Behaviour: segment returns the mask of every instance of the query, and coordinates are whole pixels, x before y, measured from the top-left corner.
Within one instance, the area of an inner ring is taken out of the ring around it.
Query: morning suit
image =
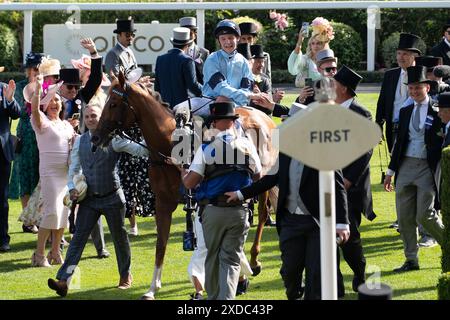
[[[117,76],[120,70],[120,66],[123,66],[126,75],[130,71],[138,67],[136,58],[130,47],[126,48],[129,50],[124,50],[120,43],[117,43],[107,54],[105,60],[105,72],[109,75],[111,71]]]
[[[347,190],[348,207],[348,211],[350,223],[350,236],[347,242],[341,246],[344,258],[358,279],[365,280],[365,272],[366,260],[363,253],[359,229],[361,222],[361,215],[364,214],[368,220],[372,221],[376,216],[373,210],[373,206],[370,177],[370,161],[373,151],[372,149],[347,166],[342,170],[344,178],[348,180],[352,183],[351,187]],[[371,121],[372,119],[370,112],[353,100],[348,108]],[[340,281],[341,289],[343,288],[343,278],[338,268],[338,280]],[[338,266],[339,264],[339,250],[338,252]]]
[[[404,245],[405,256],[408,261],[418,262],[417,228],[417,224],[421,224],[425,229],[438,243],[442,243],[443,231],[443,225],[436,211],[439,207],[440,162],[443,139],[439,134],[442,129],[442,123],[436,112],[432,108],[431,98],[429,99],[427,108],[426,119],[419,131],[413,128],[413,120],[416,107],[412,104],[401,109],[399,120],[399,133],[393,149],[389,169],[395,172],[396,178],[396,206],[400,232]],[[421,143],[420,154],[416,156],[410,156],[416,143]]]
[[[194,42],[193,42],[191,46],[188,49],[187,54],[193,59],[195,63],[195,67],[196,75],[197,79],[200,84],[203,84],[203,65],[210,53],[206,48],[200,47]]]
[[[294,190],[291,194],[291,180],[295,178],[289,174],[292,170],[291,162],[296,161],[284,154],[280,153],[277,173],[273,175],[267,175],[246,188],[240,189],[244,198],[251,198],[269,189],[278,184],[279,188],[279,195],[276,216],[277,231],[279,235],[282,265],[280,272],[284,282],[288,299],[298,299],[300,295],[303,269],[306,269],[305,299],[321,299],[320,252],[320,236],[319,221],[320,217],[319,190],[319,174],[317,170],[304,165],[300,177],[298,193]],[[342,172],[336,170],[335,175],[336,209],[336,224],[349,224],[347,209],[347,196],[344,186]],[[296,194],[302,202],[303,212],[308,214],[296,214],[289,211],[287,207],[289,197]]]
[[[194,60],[180,49],[176,48],[173,48],[163,55],[157,57],[155,71],[155,90],[160,93],[163,101],[169,103],[171,108],[185,101],[190,97],[198,96],[199,98],[202,94],[202,86],[197,80]]]
[[[391,69],[385,72],[377,104],[376,117],[376,123],[380,125],[381,129],[383,129],[383,125],[386,124],[386,131],[385,136],[388,149],[391,153],[395,139],[394,128],[394,121],[393,117],[394,107],[394,103],[396,95],[397,87],[399,80],[400,80],[401,68],[397,68]]]
[[[73,100],[64,99],[65,109],[65,119],[71,118],[74,113],[80,113],[80,117],[79,132],[84,133],[86,129],[84,122],[84,112],[87,105],[91,99],[96,93],[101,84],[103,75],[102,72],[102,57],[91,59],[91,72],[85,86],[81,88],[78,92],[76,96]]]
[[[430,52],[432,56],[438,57],[442,57],[443,59],[443,64],[446,65],[450,65],[450,48],[444,40],[443,38],[437,45],[432,48]]]
[[[14,98],[12,102],[7,102],[4,93],[6,84],[0,82],[0,246],[9,244],[10,238],[8,234],[8,214],[9,210],[8,201],[8,189],[11,166],[11,162],[14,158],[13,142],[10,130],[10,119],[17,119],[20,115],[20,107]]]

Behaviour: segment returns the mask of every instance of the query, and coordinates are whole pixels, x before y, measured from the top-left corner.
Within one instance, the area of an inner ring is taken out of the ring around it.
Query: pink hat
[[[41,97],[40,103],[43,107],[43,111],[45,112],[49,103],[53,98],[56,94],[59,89],[62,85],[64,81],[61,81],[56,84],[50,85],[47,86],[45,82],[43,85],[43,91]],[[34,93],[35,89],[35,83],[33,82],[26,85],[23,90],[23,95],[24,99],[27,103],[31,103],[31,99]]]
[[[87,55],[83,54],[81,58],[76,60],[77,59],[71,59],[71,62],[74,68],[81,70],[85,68],[87,69],[91,69],[91,59],[92,58]],[[111,81],[110,81],[105,73],[102,74],[102,79],[101,86],[104,87],[108,87],[111,85]]]

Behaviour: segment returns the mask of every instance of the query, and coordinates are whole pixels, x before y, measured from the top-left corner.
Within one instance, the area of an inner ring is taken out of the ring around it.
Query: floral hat
[[[71,59],[71,62],[74,68],[81,70],[84,69],[91,69],[91,57],[87,55],[83,54],[81,58],[79,59]],[[102,79],[101,86],[104,87],[108,87],[111,85],[111,81],[110,81],[105,73],[102,74]]]
[[[328,20],[322,17],[317,17],[312,21],[311,25],[313,30],[312,35],[312,37],[316,36],[318,40],[322,41],[323,42],[328,42],[334,39],[334,35],[333,28]]]

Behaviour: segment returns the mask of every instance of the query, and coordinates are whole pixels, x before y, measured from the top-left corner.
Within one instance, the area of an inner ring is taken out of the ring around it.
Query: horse
[[[123,73],[119,72],[118,77],[113,77],[107,101],[103,109],[99,124],[92,137],[92,144],[103,147],[108,145],[117,130],[126,130],[136,123],[140,128],[145,141],[150,151],[150,166],[149,175],[153,191],[156,198],[156,214],[157,238],[155,254],[155,267],[149,291],[141,299],[154,300],[155,295],[161,287],[162,268],[172,220],[172,214],[180,201],[173,195],[178,195],[181,182],[180,173],[176,167],[167,163],[166,159],[170,156],[173,145],[171,137],[176,125],[174,114],[162,100],[158,93],[136,83],[128,83]],[[254,134],[250,134],[249,137],[257,148],[262,162],[264,175],[276,162],[278,150],[272,146],[271,135],[276,126],[272,119],[259,110],[241,107],[235,110],[240,116],[244,130],[252,129]],[[260,195],[258,225],[251,253],[250,265],[255,274],[260,271],[261,265],[257,258],[260,252],[260,244],[263,228],[269,212],[267,201],[270,194],[272,205],[277,204],[277,192],[266,193]]]

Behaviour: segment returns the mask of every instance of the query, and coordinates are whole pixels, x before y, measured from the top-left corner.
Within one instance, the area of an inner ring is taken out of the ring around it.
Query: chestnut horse
[[[111,86],[108,99],[102,113],[97,129],[93,134],[92,141],[96,146],[107,146],[113,136],[116,129],[125,130],[137,123],[141,130],[146,143],[150,150],[151,167],[149,173],[152,189],[155,194],[156,202],[156,215],[157,237],[155,259],[155,267],[152,281],[149,291],[141,298],[149,300],[154,299],[156,293],[161,287],[161,278],[163,262],[170,231],[173,211],[177,208],[178,200],[174,195],[178,195],[181,181],[179,172],[176,167],[165,163],[164,158],[171,155],[172,145],[171,136],[176,127],[175,119],[171,110],[162,102],[158,93],[152,92],[146,88],[137,84],[129,84],[121,71],[116,79],[114,76]],[[275,123],[267,115],[255,109],[242,107],[235,110],[239,114],[245,130],[252,129],[257,134],[250,134],[249,138],[256,144],[263,166],[263,174],[267,172],[276,161],[278,150],[272,147],[271,138],[272,130],[276,128]],[[250,266],[255,270],[262,267],[257,258],[260,251],[260,243],[263,229],[268,213],[267,200],[270,195],[267,191],[259,201],[259,214],[258,225],[253,246],[251,250]],[[271,204],[277,204],[277,192],[271,192]]]

